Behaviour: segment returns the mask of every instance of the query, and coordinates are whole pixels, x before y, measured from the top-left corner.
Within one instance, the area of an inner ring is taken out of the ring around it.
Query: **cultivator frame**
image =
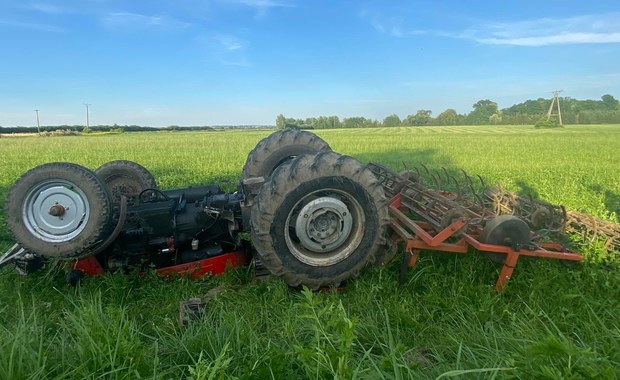
[[[390,238],[394,244],[403,243],[403,259],[401,269],[400,282],[404,282],[407,269],[412,268],[417,264],[421,251],[457,253],[463,254],[470,252],[472,248],[488,254],[493,261],[502,263],[502,268],[495,285],[497,291],[504,290],[514,271],[520,256],[539,257],[573,261],[583,261],[582,255],[569,249],[565,244],[554,242],[533,243],[539,236],[530,230],[531,218],[519,218],[513,215],[502,215],[501,212],[508,210],[508,206],[516,204],[525,204],[521,209],[529,215],[538,212],[538,225],[553,226],[553,230],[543,230],[547,232],[559,232],[558,219],[566,220],[566,212],[562,208],[539,201],[516,197],[508,198],[496,190],[484,196],[475,191],[472,185],[471,177],[464,173],[472,190],[468,197],[460,188],[457,192],[442,191],[439,184],[439,174],[432,175],[437,189],[432,189],[423,185],[418,171],[410,171],[398,174],[380,164],[372,163],[368,166],[382,182],[385,192],[392,197],[389,203],[390,226],[393,233]],[[508,224],[517,230],[517,235],[502,230],[502,226]],[[503,207],[489,207],[489,200],[493,198],[500,203]],[[455,179],[444,170],[448,179],[456,183]]]

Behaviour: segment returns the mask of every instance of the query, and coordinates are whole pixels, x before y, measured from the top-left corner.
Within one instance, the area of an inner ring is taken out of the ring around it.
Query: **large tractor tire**
[[[330,146],[323,140],[317,136],[308,132],[296,130],[285,130],[276,132],[261,140],[249,154],[243,168],[242,177],[244,179],[256,177],[262,177],[267,181],[277,167],[285,163],[302,154],[315,154],[319,152],[331,151]]]
[[[126,160],[117,160],[106,163],[94,171],[107,187],[112,197],[113,207],[119,207],[121,202],[121,196],[126,196],[128,205],[135,205],[139,203],[138,198],[143,191],[149,189],[157,189],[157,185],[154,177],[146,168],[134,162]]]
[[[71,258],[87,256],[111,231],[112,205],[110,195],[105,185],[93,171],[78,165],[69,163],[48,163],[34,168],[23,175],[10,189],[5,205],[5,215],[7,226],[17,241],[30,252],[47,258]]]
[[[387,202],[381,185],[371,171],[354,158],[331,152],[322,152],[315,155],[302,155],[280,166],[273,174],[270,180],[262,186],[251,212],[251,239],[263,263],[272,273],[281,277],[291,286],[305,285],[313,289],[338,285],[345,280],[356,277],[365,266],[376,261],[378,255],[385,245],[385,229],[388,221]]]

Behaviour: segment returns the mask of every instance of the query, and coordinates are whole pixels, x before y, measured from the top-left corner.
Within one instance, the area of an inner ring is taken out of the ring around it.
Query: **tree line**
[[[319,129],[348,128],[362,128],[408,126],[491,125],[535,125],[545,116],[551,103],[551,99],[539,98],[535,100],[529,100],[500,110],[497,103],[488,99],[480,100],[474,104],[471,112],[461,115],[455,110],[449,108],[434,117],[431,110],[418,110],[402,119],[396,114],[389,115],[380,121],[359,116],[341,119],[336,116],[322,116],[303,119],[290,118],[281,114],[276,117],[276,128]],[[563,124],[620,124],[620,102],[607,93],[598,100],[579,100],[568,97],[559,97]],[[87,127],[80,125],[40,126],[39,131],[43,134],[64,130],[66,134],[73,134],[99,132],[132,132],[155,131],[211,131],[223,129],[256,128],[270,128],[274,126],[263,125],[179,126],[173,125],[161,128],[133,125],[99,125]],[[0,126],[0,134],[21,133],[36,133],[36,127],[27,126],[4,127]]]
[[[349,117],[341,120],[336,116],[322,116],[303,119],[289,118],[281,114],[276,117],[276,129],[289,128],[310,129],[355,128],[378,127],[415,126],[485,125],[533,125],[546,115],[552,99],[539,98],[535,100],[529,100],[500,110],[497,103],[488,99],[480,100],[474,104],[471,112],[464,114],[460,114],[455,110],[450,108],[433,117],[431,110],[417,110],[415,114],[411,114],[402,119],[396,114],[389,115],[381,121],[359,117]],[[620,124],[620,102],[611,95],[606,94],[602,96],[600,100],[581,100],[560,96],[559,100],[563,124]]]

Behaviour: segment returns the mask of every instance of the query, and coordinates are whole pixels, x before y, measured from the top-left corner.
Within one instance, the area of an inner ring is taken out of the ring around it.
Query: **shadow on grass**
[[[589,185],[589,189],[597,193],[602,193],[604,198],[603,202],[605,207],[607,211],[614,214],[620,218],[620,194],[614,192],[608,189],[604,189],[600,184],[594,184],[590,186]]]
[[[430,169],[440,169],[443,167],[456,171],[459,169],[454,167],[453,161],[449,156],[441,154],[437,149],[427,148],[429,149],[403,149],[387,151],[370,152],[366,152],[362,154],[356,155],[356,158],[365,163],[370,162],[377,162],[389,167],[394,170],[398,171],[411,169],[415,166],[425,165]]]
[[[519,189],[517,192],[519,195],[526,196],[530,196],[536,199],[541,199],[539,194],[538,191],[525,181],[523,180],[519,180],[515,182]]]

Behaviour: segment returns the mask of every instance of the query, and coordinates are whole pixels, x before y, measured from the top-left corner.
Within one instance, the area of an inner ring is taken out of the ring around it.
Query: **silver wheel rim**
[[[364,212],[359,202],[351,195],[344,191],[333,189],[323,189],[308,194],[298,201],[287,216],[285,227],[285,238],[288,249],[297,259],[306,264],[313,266],[326,266],[335,264],[342,261],[352,254],[362,241],[365,222]]]
[[[88,200],[84,192],[77,186],[70,181],[56,179],[43,182],[29,191],[25,199],[22,215],[24,225],[33,236],[40,240],[52,243],[59,243],[68,241],[79,235],[85,229],[90,213],[90,208]]]

